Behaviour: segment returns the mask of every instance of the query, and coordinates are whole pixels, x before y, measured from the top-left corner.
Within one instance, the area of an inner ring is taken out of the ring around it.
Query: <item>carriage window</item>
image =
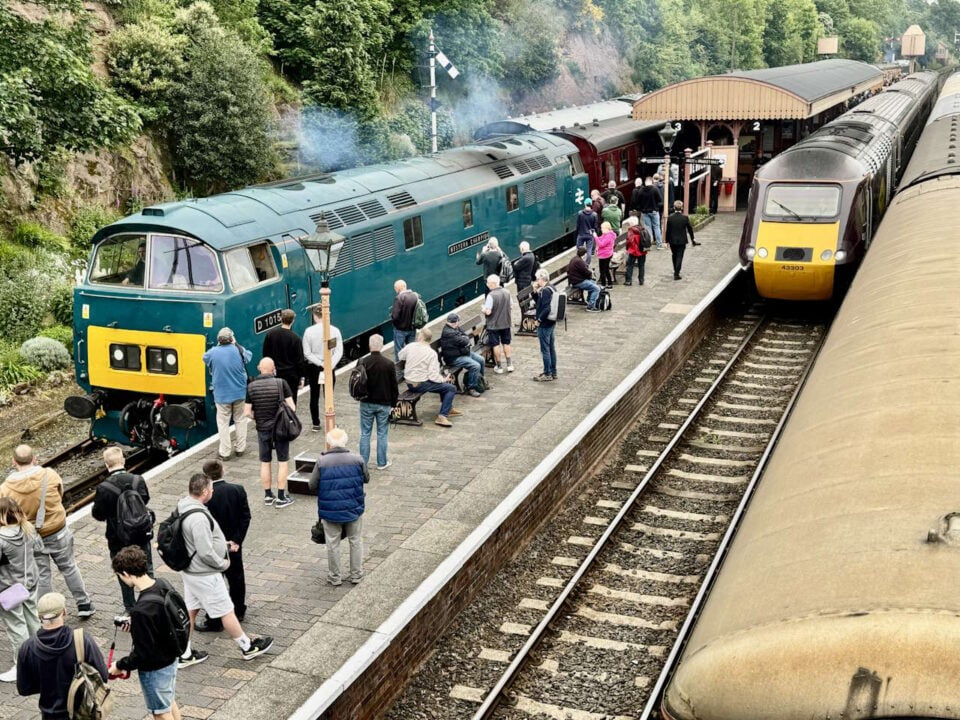
[[[616,169],[615,164],[612,160],[606,162],[607,180],[608,182],[612,181],[616,182]]]
[[[124,285],[143,287],[146,255],[146,235],[124,235],[108,238],[99,245],[89,273],[89,281],[93,283]]]
[[[472,209],[472,200],[463,201],[463,226],[466,230],[474,225]]]
[[[244,290],[257,284],[277,277],[277,272],[268,243],[264,242],[252,246],[234,249],[225,254],[225,260],[232,289],[236,291]]]
[[[505,189],[506,205],[506,209],[507,213],[517,210],[519,206],[518,187],[517,185],[511,185]]]
[[[178,290],[221,291],[223,287],[216,256],[212,250],[197,240],[181,237],[162,235],[152,235],[151,240],[149,288],[153,289]]]
[[[403,221],[405,249],[408,250],[421,246],[423,243],[421,216],[416,216]]]
[[[835,185],[774,184],[768,188],[764,207],[764,215],[783,220],[826,219],[835,217],[839,213],[840,188]]]
[[[619,182],[621,184],[629,181],[629,169],[628,150],[621,150],[620,155]]]

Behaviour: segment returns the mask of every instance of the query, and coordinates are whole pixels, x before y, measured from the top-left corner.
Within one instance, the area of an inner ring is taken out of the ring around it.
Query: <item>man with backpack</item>
[[[282,402],[295,411],[295,405],[290,387],[286,381],[277,377],[274,362],[270,357],[264,357],[258,364],[259,376],[247,386],[244,415],[253,419],[257,430],[260,462],[260,477],[264,493],[264,504],[282,508],[293,503],[293,498],[286,493],[287,481],[289,470],[289,441],[277,438],[274,432],[278,413]],[[277,483],[277,496],[274,497],[272,487],[272,461],[275,450],[278,464]]]
[[[149,573],[148,557],[139,547],[131,546],[121,549],[112,559],[112,568],[120,583],[139,594],[137,601],[131,610],[128,624],[123,627],[131,633],[132,646],[129,654],[115,661],[108,670],[111,677],[136,670],[147,709],[158,720],[180,720],[180,711],[175,700],[175,688],[179,656],[189,643],[189,616],[184,600],[165,579],[154,579]]]
[[[414,326],[414,318],[419,297],[416,293],[408,289],[405,280],[399,279],[394,282],[394,288],[396,295],[391,311],[391,321],[393,325],[394,354],[396,358],[406,344],[415,341],[416,328]]]
[[[17,691],[22,696],[39,694],[39,708],[42,720],[68,720],[73,716],[68,709],[68,700],[81,654],[85,675],[96,674],[100,681],[90,677],[90,686],[98,686],[97,698],[103,691],[108,678],[106,663],[93,637],[80,630],[75,631],[65,624],[65,597],[59,593],[48,593],[39,598],[37,610],[41,625],[40,630],[21,645],[18,653],[17,670]],[[82,639],[82,646],[79,653],[76,644],[79,635]],[[88,703],[94,701],[96,697],[88,696],[84,701]]]
[[[648,249],[652,246],[652,238],[646,226],[639,224],[634,224],[627,229],[626,251],[627,255],[624,286],[629,286],[633,285],[633,269],[636,264],[638,276],[638,283],[641,287],[644,283],[645,271],[645,263]]]
[[[561,318],[559,293],[549,283],[549,273],[542,269],[537,271],[535,281],[533,286],[536,299],[536,316],[539,324],[537,331],[543,362],[543,372],[532,379],[538,382],[548,382],[557,380],[557,358],[555,340],[555,327],[557,320]]]
[[[122,548],[133,545],[141,548],[145,555],[147,574],[153,576],[152,556],[150,542],[153,537],[154,515],[147,507],[150,500],[149,490],[142,476],[125,471],[123,453],[119,447],[112,446],[105,449],[103,453],[104,462],[110,474],[96,489],[92,513],[94,519],[106,522],[106,537],[111,561]],[[133,591],[129,585],[119,582],[126,615],[117,618],[121,621],[127,621],[135,600]]]
[[[158,549],[165,562],[172,569],[180,571],[184,589],[184,599],[189,613],[192,630],[199,610],[203,609],[209,618],[220,619],[224,628],[240,648],[243,660],[250,660],[269,650],[273,641],[271,637],[251,638],[246,635],[237,617],[222,574],[231,566],[227,551],[240,549],[237,543],[227,541],[222,530],[205,506],[213,496],[212,480],[202,473],[195,473],[189,480],[188,495],[178,501],[175,513],[162,524],[158,536]],[[207,653],[191,649],[189,642],[179,661],[180,669],[207,659]]]
[[[387,457],[389,419],[392,408],[396,405],[399,395],[394,363],[382,355],[383,337],[377,333],[368,338],[370,354],[359,361],[351,376],[350,389],[352,398],[359,401],[360,429],[359,451],[365,465],[369,463],[370,443],[374,420],[377,426],[377,470],[386,470],[391,464]]]

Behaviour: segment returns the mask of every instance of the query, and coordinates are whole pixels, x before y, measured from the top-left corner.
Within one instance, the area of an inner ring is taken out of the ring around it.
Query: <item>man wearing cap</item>
[[[77,660],[73,630],[65,624],[65,597],[59,593],[48,593],[39,598],[37,609],[42,626],[40,630],[21,645],[18,653],[17,672],[17,690],[22,697],[40,693],[39,706],[42,720],[68,720],[67,699]],[[84,661],[97,669],[104,681],[108,679],[106,663],[93,637],[83,631],[83,647]]]
[[[593,202],[589,199],[585,201],[583,210],[578,213],[577,220],[577,233],[576,248],[586,247],[586,262],[588,265],[593,254],[596,238],[599,234],[599,221],[598,216],[593,209]]]
[[[312,422],[312,428],[313,432],[319,432],[321,428],[319,409],[319,403],[324,382],[324,346],[327,341],[323,334],[322,307],[318,305],[313,308],[314,323],[304,333],[302,341],[306,375],[310,395],[309,404]],[[343,341],[341,332],[337,327],[330,325],[330,337],[334,344],[331,350],[331,358],[332,368],[336,368],[343,355]],[[332,390],[336,385],[336,375],[333,375]]]
[[[252,353],[236,343],[233,331],[228,327],[224,327],[217,334],[217,345],[206,352],[202,358],[212,374],[214,399],[217,410],[217,423],[219,438],[219,456],[221,460],[229,460],[234,449],[238,458],[246,450],[247,419],[244,414],[244,402],[247,390],[247,375],[246,364],[252,360]],[[232,444],[230,436],[230,422],[232,418],[235,428],[235,436]]]
[[[478,386],[479,380],[484,374],[484,361],[481,356],[471,351],[472,339],[459,326],[460,319],[458,314],[450,313],[442,330],[440,341],[440,349],[442,358],[445,365],[456,368],[462,368],[466,370],[465,390],[473,397],[480,397]]]

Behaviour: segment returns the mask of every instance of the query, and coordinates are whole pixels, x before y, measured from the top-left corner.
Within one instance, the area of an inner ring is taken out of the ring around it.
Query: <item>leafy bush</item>
[[[3,336],[12,342],[20,342],[36,335],[41,326],[45,310],[43,296],[38,290],[39,280],[31,273],[12,275],[0,273],[0,316],[4,323]]]
[[[64,325],[58,325],[40,330],[39,337],[50,338],[59,342],[67,349],[71,357],[73,356],[73,331],[71,327]]]
[[[60,325],[72,325],[73,319],[74,289],[72,285],[66,284],[59,284],[53,287],[49,299],[49,309],[55,321]]]
[[[10,242],[29,248],[40,248],[55,251],[65,251],[68,247],[68,242],[66,238],[50,231],[35,222],[23,222],[17,225],[10,237]]]
[[[183,63],[183,54],[186,38],[175,34],[152,20],[126,27],[119,30],[109,38],[107,60],[115,84],[125,96],[141,104],[141,113],[149,122],[164,118],[167,111],[166,97]]]
[[[26,363],[21,359],[19,351],[15,348],[7,348],[0,353],[0,389],[9,388],[22,383],[33,383],[42,379],[45,375],[40,369]]]
[[[698,205],[695,210],[695,215],[709,215],[709,209],[707,205]]]
[[[0,265],[3,275],[8,276],[15,276],[34,266],[37,260],[36,256],[32,249],[18,244],[0,240]]]
[[[89,252],[93,235],[101,228],[119,219],[119,214],[113,210],[97,206],[82,207],[73,216],[69,232],[69,240],[74,251],[85,256]]]
[[[69,353],[64,345],[57,340],[47,337],[35,337],[24,342],[21,346],[19,352],[21,357],[26,364],[31,365],[45,372],[64,369],[70,366],[71,360]]]

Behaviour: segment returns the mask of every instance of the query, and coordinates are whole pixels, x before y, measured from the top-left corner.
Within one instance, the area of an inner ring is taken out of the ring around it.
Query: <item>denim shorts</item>
[[[149,712],[156,715],[170,712],[175,699],[175,688],[178,663],[175,659],[171,664],[161,669],[150,671],[139,671],[138,675],[146,706]]]
[[[259,458],[262,463],[270,463],[275,449],[278,462],[287,462],[289,459],[289,441],[279,441],[274,439],[272,432],[258,432]]]

